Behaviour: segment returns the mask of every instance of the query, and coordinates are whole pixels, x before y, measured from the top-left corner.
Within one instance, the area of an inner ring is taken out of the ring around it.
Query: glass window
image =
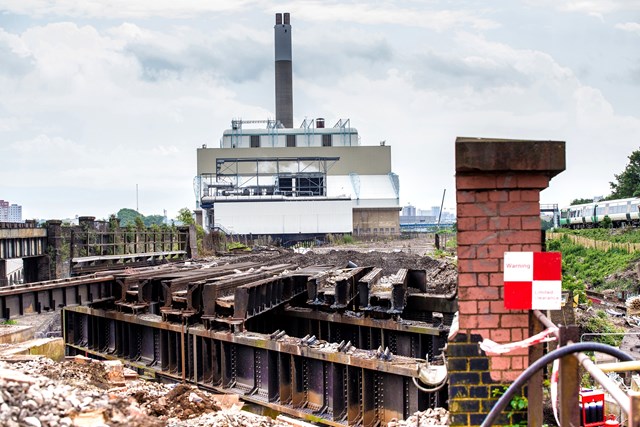
[[[323,134],[322,137],[322,146],[327,147],[331,147],[332,145],[332,135],[330,134]]]
[[[289,147],[296,147],[296,135],[286,135],[286,146]]]
[[[258,135],[251,135],[250,138],[250,147],[253,148],[259,148],[260,146],[260,136]]]

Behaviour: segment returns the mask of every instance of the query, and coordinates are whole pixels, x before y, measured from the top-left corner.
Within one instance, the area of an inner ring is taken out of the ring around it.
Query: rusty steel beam
[[[113,300],[115,287],[112,276],[94,276],[86,277],[63,279],[32,283],[0,288],[0,317],[7,319],[26,314],[54,310],[60,307],[72,304],[98,303]]]
[[[233,308],[233,319],[239,319],[246,320],[259,315],[280,305],[289,301],[297,296],[301,295],[309,288],[309,282],[315,283],[319,275],[325,275],[331,266],[313,266],[298,270],[288,275],[266,279],[236,287],[232,304]]]
[[[138,315],[76,306],[65,308],[65,340],[69,354],[88,353],[97,357],[118,358],[148,374],[177,381],[184,379],[200,386],[227,393],[238,393],[245,400],[313,421],[338,426],[359,424],[371,426],[389,422],[394,418],[406,418],[414,412],[428,408],[434,398],[439,405],[444,404],[441,395],[422,393],[413,384],[412,378],[417,376],[418,359],[394,355],[388,359],[382,357],[374,350],[359,349],[354,346],[277,334],[263,334],[252,332],[237,333],[210,330],[200,326],[183,329],[183,325],[162,321],[160,316]],[[184,332],[185,345],[181,346],[181,336]]]
[[[291,264],[279,264],[274,266],[264,266],[257,270],[237,273],[231,276],[221,278],[217,280],[203,284],[200,307],[201,317],[206,327],[212,327],[214,322],[222,320],[225,317],[232,317],[232,304],[226,303],[226,297],[233,296],[237,287],[247,284],[254,283],[281,273],[289,269],[296,268]]]
[[[238,269],[239,265],[187,271],[144,271],[112,276],[111,285],[126,299],[88,306],[70,306],[63,310],[64,339],[69,354],[85,353],[100,358],[117,358],[145,374],[175,381],[186,381],[220,392],[240,394],[244,400],[313,421],[335,426],[354,425],[376,426],[446,402],[446,389],[431,393],[420,392],[413,381],[426,354],[434,354],[444,345],[453,313],[457,307],[451,295],[429,295],[419,289],[426,289],[425,275],[418,270],[401,269],[394,275],[383,277],[381,270],[370,267],[343,268],[316,266],[295,270],[292,264]],[[139,310],[122,310],[124,302],[141,305]]]
[[[352,305],[358,294],[357,282],[370,271],[371,267],[357,267],[352,269],[339,269],[332,271],[332,274],[326,274],[320,273],[315,280],[307,282],[308,296],[309,304],[338,310],[345,309]]]
[[[359,304],[362,309],[367,310],[371,310],[372,308],[370,298],[371,289],[377,284],[382,276],[382,268],[375,267],[364,276],[360,279],[358,284],[359,300]]]
[[[115,274],[115,278],[121,289],[121,297],[116,303],[120,309],[134,312],[145,311],[153,304],[158,304],[166,300],[169,289],[178,290],[185,289],[192,283],[205,279],[209,279],[224,276],[236,269],[254,267],[257,263],[241,263],[234,265],[226,265],[200,269],[196,269],[195,265],[183,266],[179,268],[165,269],[161,271],[145,269],[127,274]]]

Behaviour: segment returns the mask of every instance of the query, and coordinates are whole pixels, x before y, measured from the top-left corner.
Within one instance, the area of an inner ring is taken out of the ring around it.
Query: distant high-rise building
[[[402,209],[401,215],[404,216],[412,216],[410,217],[416,216],[416,207],[411,205],[406,205],[408,206],[404,206]]]
[[[0,222],[22,222],[22,205],[12,204],[4,200],[0,200]]]
[[[11,204],[8,209],[8,222],[22,222],[22,206],[20,205],[15,204]]]
[[[4,200],[0,199],[0,222],[7,222],[8,220],[8,214],[9,202]]]

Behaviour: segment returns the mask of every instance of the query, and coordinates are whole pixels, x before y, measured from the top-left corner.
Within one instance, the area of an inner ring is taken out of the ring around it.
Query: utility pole
[[[443,191],[443,195],[440,208],[437,225],[439,229],[442,212],[445,197],[446,191],[446,187]]]

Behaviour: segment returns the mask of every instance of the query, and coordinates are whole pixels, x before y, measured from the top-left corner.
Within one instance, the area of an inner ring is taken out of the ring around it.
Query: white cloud
[[[622,11],[636,11],[640,10],[640,2],[637,0],[565,0],[561,1],[553,0],[527,0],[527,3],[537,6],[552,7],[558,10],[569,12],[575,12],[582,13],[602,19],[604,19],[606,15]]]
[[[483,30],[495,28],[500,25],[495,21],[484,17],[484,11],[474,11],[467,9],[442,9],[427,2],[422,3],[397,1],[377,4],[373,5],[369,2],[315,1],[285,3],[273,1],[239,0],[230,1],[214,0],[207,1],[197,0],[183,0],[178,2],[171,0],[118,0],[95,2],[80,0],[6,0],[3,7],[7,11],[15,14],[39,17],[107,18],[130,19],[160,17],[174,19],[192,19],[206,14],[231,13],[253,9],[273,11],[285,10],[295,14],[296,18],[307,19],[311,21],[354,22],[370,25],[381,24],[388,24],[419,27],[440,31],[453,27],[463,27]],[[406,2],[410,7],[404,6]]]
[[[426,28],[431,30],[442,31],[454,27],[463,27],[481,30],[489,30],[500,26],[497,22],[484,17],[482,11],[477,11],[433,8],[427,1],[421,4],[413,2],[411,7],[404,7],[397,2],[373,4],[366,2],[347,3],[342,2],[312,1],[314,2],[296,3],[291,4],[288,9],[298,18],[313,21],[360,23],[368,25],[387,24]]]
[[[511,14],[488,9],[454,8],[450,2],[312,2],[304,4],[254,3],[250,11],[246,2],[227,5],[158,2],[96,3],[30,1],[9,3],[9,13],[24,9],[23,24],[0,29],[0,180],[5,198],[22,204],[37,217],[56,215],[55,211],[103,216],[131,204],[136,183],[146,199],[140,207],[148,214],[194,205],[192,179],[196,169],[195,149],[203,144],[214,147],[232,118],[259,119],[273,117],[273,10],[291,11],[294,25],[294,112],[296,124],[306,117],[324,117],[332,124],[340,118],[351,118],[351,125],[359,130],[364,144],[378,144],[382,139],[392,146],[393,170],[401,176],[401,201],[425,208],[439,203],[444,187],[448,195],[445,206],[454,207],[454,143],[456,136],[567,140],[567,171],[554,179],[543,195],[551,203],[606,193],[614,174],[623,170],[628,155],[638,146],[633,137],[640,134],[640,114],[635,103],[625,106],[605,89],[606,83],[628,92],[638,88],[613,81],[585,80],[570,60],[572,45],[556,33],[547,44],[521,37],[525,31],[513,23]],[[601,56],[604,49],[633,63],[635,44],[616,43],[601,32],[613,28],[585,18],[579,23],[603,44],[583,47],[591,68],[609,76],[612,65]],[[544,29],[560,2],[537,2],[532,24],[535,38],[545,39]],[[588,11],[588,3],[570,2],[562,10]],[[613,14],[623,3],[605,2],[610,8],[590,10]],[[570,35],[575,15],[561,22]],[[37,6],[46,19],[28,20]],[[227,7],[244,7],[242,13],[216,12]],[[532,11],[510,3],[517,13]],[[621,106],[632,113],[620,114]],[[634,29],[627,23],[620,30]]]
[[[640,35],[640,23],[634,22],[629,22],[625,23],[620,23],[615,25],[615,28],[628,32],[634,33],[638,35]]]
[[[228,12],[240,9],[256,2],[252,0],[219,1],[183,0],[178,2],[171,0],[121,0],[99,1],[71,0],[5,0],[3,6],[5,10],[13,13],[35,17],[54,16],[85,18],[136,18],[167,17],[179,19],[186,19],[196,17],[203,13]]]

